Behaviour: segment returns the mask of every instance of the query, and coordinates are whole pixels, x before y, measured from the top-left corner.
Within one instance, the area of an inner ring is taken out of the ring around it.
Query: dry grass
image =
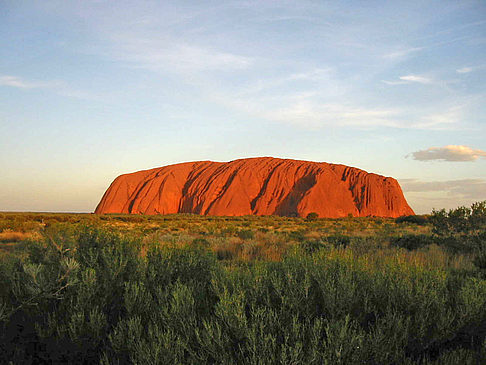
[[[33,237],[34,234],[32,233],[18,232],[10,230],[6,230],[0,233],[0,242],[19,242],[24,241]]]
[[[41,233],[48,227],[62,230],[62,224],[77,226],[83,224],[99,226],[118,233],[124,236],[138,238],[142,247],[140,255],[145,256],[149,247],[154,244],[165,246],[192,246],[198,240],[207,241],[203,246],[214,252],[220,260],[246,262],[257,260],[280,261],[290,248],[314,241],[327,245],[326,236],[344,236],[356,239],[356,243],[352,243],[350,248],[355,254],[396,255],[398,250],[389,246],[390,237],[408,234],[430,234],[430,226],[420,226],[408,223],[397,224],[393,218],[362,218],[320,219],[309,221],[299,218],[246,216],[242,217],[216,217],[178,214],[163,216],[112,215],[100,216],[85,214],[62,214],[40,213],[36,214],[18,213],[5,213],[0,215],[0,241],[4,246],[32,239],[41,239]],[[458,267],[470,266],[470,258],[458,255],[452,257],[440,248],[430,248],[429,250],[411,253],[402,252],[403,259],[421,266]],[[378,252],[384,248],[384,253]]]

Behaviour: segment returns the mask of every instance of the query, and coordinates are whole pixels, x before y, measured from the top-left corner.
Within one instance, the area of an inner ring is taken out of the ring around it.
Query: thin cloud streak
[[[416,151],[411,154],[413,159],[421,161],[429,161],[436,160],[440,161],[463,162],[469,162],[478,160],[480,158],[486,158],[486,151],[478,149],[473,149],[467,146],[457,145],[448,145],[443,147],[432,147],[425,150]]]
[[[336,104],[318,103],[306,100],[302,100],[284,108],[268,111],[263,113],[264,117],[270,120],[308,127],[312,129],[331,125],[336,126],[344,126],[367,127],[380,126],[397,127],[399,124],[391,118],[398,113],[394,110],[380,109],[370,109],[341,104]]]
[[[404,58],[410,55],[418,52],[424,50],[425,47],[413,47],[411,48],[402,49],[400,50],[391,52],[384,55],[384,58],[395,60],[393,59],[399,59]]]
[[[272,97],[258,96],[253,98],[251,92],[247,92],[231,97],[216,93],[212,94],[212,100],[227,107],[244,112],[254,117],[314,130],[325,127],[354,127],[362,129],[382,127],[406,129],[444,131],[457,130],[465,119],[464,109],[465,105],[455,106],[438,113],[429,112],[423,114],[416,110],[417,117],[410,115],[411,111],[403,108],[369,107],[349,102],[341,102],[341,97],[334,102],[327,102],[325,97],[319,92],[304,92],[283,96],[277,101]]]
[[[413,83],[426,84],[431,84],[436,83],[431,79],[423,76],[413,75],[404,75],[406,76],[401,76],[400,75],[399,80],[395,81],[385,80],[380,80],[384,83],[388,85],[401,85]]]
[[[461,121],[464,120],[464,111],[465,105],[461,105],[457,106],[451,107],[445,111],[432,113],[420,117],[418,122],[411,123],[411,127],[415,129],[434,130],[452,130],[457,129]]]
[[[470,206],[473,202],[482,201],[486,199],[486,179],[465,179],[434,181],[423,181],[419,179],[400,179],[399,182],[409,202],[417,214],[430,213],[432,208],[439,209],[452,209],[461,206]]]
[[[469,73],[477,71],[483,70],[486,68],[486,64],[482,64],[480,65],[472,66],[468,66],[457,69],[456,72],[462,74]]]
[[[456,72],[459,73],[468,73],[473,71],[474,69],[471,67],[462,67],[464,68],[457,69]]]
[[[401,179],[400,184],[404,192],[411,193],[428,193],[437,192],[446,193],[446,196],[453,196],[459,198],[464,198],[480,200],[486,199],[486,179],[464,179],[440,181],[423,181],[416,179]]]
[[[404,81],[415,82],[423,84],[428,84],[432,83],[432,80],[428,78],[422,76],[412,75],[408,75],[404,76],[400,76],[399,79]]]
[[[386,84],[389,85],[402,85],[407,84],[410,82],[404,81],[393,81],[385,80],[381,80],[381,82]]]
[[[6,86],[23,89],[47,88],[52,88],[61,86],[62,84],[61,82],[57,81],[42,82],[38,81],[29,81],[16,76],[8,75],[0,76],[0,85]]]
[[[0,86],[4,86],[11,87],[27,91],[29,90],[38,89],[47,90],[55,94],[66,97],[87,100],[96,100],[98,101],[107,99],[107,95],[93,93],[72,88],[63,81],[58,80],[48,81],[31,81],[20,77],[8,75],[0,76]]]
[[[117,36],[112,39],[115,44],[114,51],[114,57],[127,62],[137,68],[143,68],[151,71],[160,72],[171,72],[188,73],[210,71],[235,71],[245,69],[251,66],[253,62],[253,58],[191,44],[177,42],[173,39],[141,38],[128,35],[124,36]]]

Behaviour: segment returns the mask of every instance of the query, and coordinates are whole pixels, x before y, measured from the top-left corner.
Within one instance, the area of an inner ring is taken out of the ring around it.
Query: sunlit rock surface
[[[404,197],[398,182],[393,178],[366,172],[357,168],[335,164],[263,157],[234,160],[230,162],[218,162],[204,161],[183,163],[121,175],[113,181],[96,208],[95,213],[169,214],[174,213],[190,213],[225,216],[253,215],[305,216],[311,212],[315,212],[321,217],[370,216],[395,217],[414,214]]]

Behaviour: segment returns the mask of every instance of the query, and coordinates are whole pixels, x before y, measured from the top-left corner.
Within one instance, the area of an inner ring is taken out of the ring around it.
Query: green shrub
[[[306,239],[306,235],[305,237],[306,231],[304,230],[298,230],[296,231],[291,231],[287,233],[288,238],[293,241],[302,242]]]
[[[239,238],[244,239],[242,240],[247,240],[254,239],[255,234],[254,233],[252,230],[239,230],[237,234]]]
[[[392,238],[391,245],[397,247],[404,248],[408,250],[415,250],[426,246],[434,243],[433,238],[427,235],[422,234],[420,235],[407,234],[399,237]]]
[[[341,235],[333,235],[325,237],[325,241],[331,244],[335,247],[337,248],[342,247],[340,248],[345,248],[351,243],[351,239],[349,236]]]
[[[406,216],[403,216],[397,217],[394,222],[398,224],[403,223],[410,223],[420,225],[425,225],[429,222],[427,216],[423,215],[410,215]]]
[[[398,364],[481,363],[485,359],[486,281],[482,273],[483,232],[474,230],[452,236],[474,242],[477,270],[448,267],[449,255],[440,266],[427,262],[429,251],[409,252],[384,245],[390,237],[332,235],[324,239],[317,238],[326,231],[311,234],[299,228],[297,220],[264,218],[283,231],[284,235],[258,235],[258,240],[243,242],[233,238],[196,238],[203,231],[221,232],[224,228],[215,226],[193,229],[194,235],[185,233],[162,236],[162,244],[96,225],[56,223],[45,229],[43,239],[26,243],[23,256],[0,255],[0,363],[201,364],[283,363],[310,364]],[[300,244],[290,247],[281,261],[263,261],[263,250],[282,244],[293,235]],[[394,238],[393,245],[413,250],[431,239],[421,235],[405,235]],[[185,216],[177,218],[166,217],[168,224],[191,223],[199,224],[200,217]],[[253,218],[244,217],[228,222],[241,232],[241,222],[250,222],[249,232],[256,230]],[[244,262],[233,259],[244,255],[253,259]],[[164,233],[172,227],[160,226]],[[369,221],[359,220],[360,228]]]
[[[486,274],[486,232],[480,235],[481,241],[477,242],[476,244],[475,257],[473,261],[474,265],[485,274]]]
[[[191,244],[194,246],[198,247],[204,247],[206,248],[210,246],[210,242],[207,240],[203,238],[195,238],[192,242]]]
[[[471,204],[471,208],[461,207],[447,211],[443,209],[438,211],[433,211],[430,217],[430,221],[433,227],[433,233],[437,238],[437,242],[445,247],[454,253],[462,252],[469,253],[476,253],[480,258],[481,254],[481,247],[486,239],[486,201]]]
[[[315,240],[307,240],[300,243],[300,246],[307,254],[311,254],[318,251],[324,247],[324,246],[321,240],[313,239]]]
[[[486,231],[486,201],[471,204],[471,208],[461,207],[454,209],[452,209],[447,212],[443,209],[438,211],[434,210],[429,218],[433,226],[433,232],[437,235],[442,237],[446,236],[473,235]]]

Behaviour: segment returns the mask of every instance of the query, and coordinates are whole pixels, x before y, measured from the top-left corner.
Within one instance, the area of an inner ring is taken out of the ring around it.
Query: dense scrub
[[[134,232],[112,225],[104,225],[100,217],[72,217],[39,227],[35,234],[0,259],[0,363],[11,363],[194,364],[214,363],[221,364],[480,364],[486,362],[486,280],[481,262],[483,222],[476,213],[468,230],[442,235],[437,228],[455,218],[454,211],[432,213],[429,231],[417,231],[410,225],[406,231],[388,221],[344,220],[340,221],[259,219],[231,220],[217,228],[208,220],[192,228],[187,222],[198,217],[169,218],[170,225],[187,224],[185,230],[171,233],[165,227],[145,224]],[[354,232],[355,224],[375,227],[373,235],[359,235]],[[451,250],[443,239],[450,236],[462,245],[459,250]],[[348,225],[348,230],[335,230],[335,223]]]

